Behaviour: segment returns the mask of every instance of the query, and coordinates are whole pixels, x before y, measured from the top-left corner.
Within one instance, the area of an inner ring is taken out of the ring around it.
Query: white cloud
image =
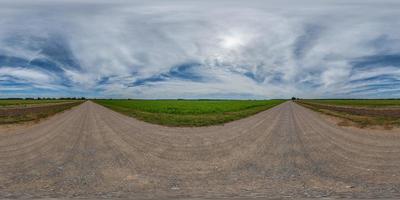
[[[305,97],[334,97],[357,90],[360,86],[350,81],[376,76],[388,75],[399,78],[399,73],[392,73],[397,67],[377,66],[368,70],[354,70],[353,60],[376,55],[400,55],[400,28],[399,16],[400,4],[396,1],[362,1],[358,0],[346,1],[301,1],[288,0],[284,1],[167,1],[137,1],[133,2],[123,1],[110,2],[106,1],[41,1],[18,3],[9,1],[0,3],[0,46],[0,55],[12,56],[29,60],[44,58],[60,64],[61,71],[56,72],[46,69],[21,69],[18,65],[10,67],[0,66],[14,77],[18,75],[23,80],[38,76],[38,80],[49,79],[50,86],[60,84],[66,80],[71,83],[71,90],[83,92],[96,91],[97,96],[152,98],[206,97],[216,95],[242,94],[259,98],[274,98],[298,95]],[[59,39],[64,39],[81,68],[72,68],[39,50],[42,43],[35,43],[35,38],[48,38],[53,35],[59,35]],[[167,73],[175,67],[190,62],[200,63],[179,76],[170,76],[164,79],[137,85],[131,84],[138,80],[159,76]],[[190,72],[202,78],[202,81],[190,79]],[[17,41],[8,41],[11,35],[17,35]],[[364,81],[364,88],[371,82]],[[384,87],[380,91],[388,91]]]
[[[21,81],[25,81],[35,83],[44,84],[49,83],[53,81],[53,77],[43,72],[42,72],[35,70],[22,68],[14,67],[4,67],[0,68],[0,77],[5,76],[10,76],[17,79]]]

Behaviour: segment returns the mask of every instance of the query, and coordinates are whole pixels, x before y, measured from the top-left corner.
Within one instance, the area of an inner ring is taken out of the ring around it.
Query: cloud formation
[[[387,98],[400,97],[400,7],[400,1],[364,1],[358,0],[344,1],[297,1],[293,0],[279,1],[117,1],[88,1],[45,1],[25,2],[1,1],[0,6],[0,97],[19,96],[37,96],[43,94],[54,96],[74,96],[136,98],[285,98],[293,95],[308,98]]]

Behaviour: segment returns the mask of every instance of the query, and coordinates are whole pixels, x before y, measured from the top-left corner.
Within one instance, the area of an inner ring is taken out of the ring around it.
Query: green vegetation
[[[284,100],[96,100],[95,102],[119,112],[147,122],[152,123],[170,126],[203,126],[219,124],[243,118],[270,108],[284,102]]]
[[[365,107],[372,107],[370,108],[377,107],[375,108],[384,107],[400,107],[400,99],[381,99],[383,100],[375,99],[328,99],[324,100],[321,99],[317,100],[304,100],[302,101],[314,103],[325,104],[340,106],[344,106]]]

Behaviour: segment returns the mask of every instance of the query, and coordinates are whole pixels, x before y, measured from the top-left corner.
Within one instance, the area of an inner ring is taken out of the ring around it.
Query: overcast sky
[[[240,0],[232,1],[93,1],[66,1],[0,1],[0,97],[76,96],[126,98],[284,98],[295,96],[306,98],[400,98],[400,1],[337,0],[303,1],[299,0],[259,1]]]

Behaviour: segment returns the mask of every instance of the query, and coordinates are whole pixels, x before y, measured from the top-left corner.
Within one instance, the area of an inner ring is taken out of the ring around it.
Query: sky
[[[196,1],[185,0],[155,1],[57,0],[53,1],[43,0],[30,1],[0,0],[0,98],[17,97],[44,97],[84,96],[94,98],[204,98],[261,99],[298,97],[305,98],[400,98],[400,1],[394,0],[261,0],[210,0]]]

